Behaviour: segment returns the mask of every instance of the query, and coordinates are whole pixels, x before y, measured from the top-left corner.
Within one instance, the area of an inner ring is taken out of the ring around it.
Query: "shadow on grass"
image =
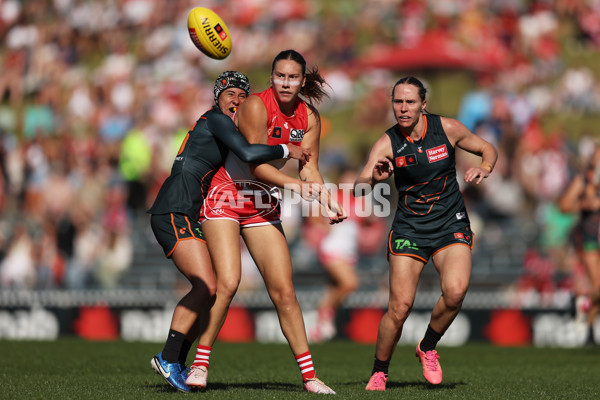
[[[438,385],[433,385],[429,383],[425,382],[418,381],[408,382],[400,382],[388,381],[386,385],[386,389],[394,389],[413,388],[425,390],[450,390],[455,389],[459,386],[465,385],[465,382],[460,382],[442,383]],[[348,382],[344,384],[335,386],[354,386],[359,385],[366,386],[366,382],[358,381],[353,382]]]
[[[198,389],[193,389],[192,392],[215,391],[223,391],[235,389],[256,390],[274,390],[291,391],[295,390],[302,391],[301,385],[279,382],[260,382],[238,383],[231,383],[211,382],[206,390]],[[442,383],[438,385],[433,385],[426,382],[388,382],[386,386],[387,390],[394,389],[399,389],[412,388],[424,390],[451,390],[455,389],[459,386],[466,385],[462,382]],[[156,392],[177,392],[177,390],[166,384],[148,384],[147,387]],[[365,383],[361,381],[336,384],[336,387],[349,386],[364,385]]]
[[[288,391],[296,389],[297,390],[302,391],[302,386],[288,383],[274,382],[260,382],[238,383],[230,383],[210,382],[206,390],[198,389],[193,389],[192,392],[215,391],[222,391],[234,389],[261,390],[279,390]],[[147,384],[146,386],[150,389],[157,392],[178,392],[178,390],[165,383],[158,384]]]
[[[466,385],[462,382],[442,383],[437,385],[435,385],[425,382],[390,382],[389,380],[386,386],[388,389],[395,388],[416,388],[426,390],[441,390],[456,389],[457,386]]]

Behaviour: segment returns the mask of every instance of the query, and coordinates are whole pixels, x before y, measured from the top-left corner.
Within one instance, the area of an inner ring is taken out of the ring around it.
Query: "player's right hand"
[[[394,168],[392,163],[388,158],[383,158],[378,160],[373,169],[372,176],[374,182],[378,182],[389,179],[393,173]]]

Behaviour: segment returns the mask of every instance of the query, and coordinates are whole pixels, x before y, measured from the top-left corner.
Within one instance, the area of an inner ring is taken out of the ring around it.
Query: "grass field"
[[[161,344],[114,342],[89,342],[77,339],[62,339],[55,342],[16,342],[0,341],[0,381],[2,385],[0,399],[135,399],[196,398],[209,399],[285,399],[312,398],[320,395],[302,393],[298,369],[286,344],[247,344],[217,343],[213,349],[208,389],[203,392],[188,394],[173,391],[149,366],[149,359],[162,348]],[[459,348],[439,347],[444,375],[444,382],[435,388],[425,382],[412,347],[398,346],[391,365],[387,391],[374,393],[363,390],[371,370],[374,347],[345,341],[311,346],[318,376],[339,393],[335,398],[356,399],[600,399],[600,348],[577,349],[503,348],[482,344],[469,344]]]

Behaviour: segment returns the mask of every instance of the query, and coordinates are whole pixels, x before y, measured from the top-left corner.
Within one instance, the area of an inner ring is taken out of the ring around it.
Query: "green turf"
[[[301,392],[298,369],[286,344],[241,344],[217,343],[213,350],[208,389],[202,393],[184,394],[172,390],[149,366],[149,359],[162,348],[160,344],[114,342],[90,342],[74,339],[62,339],[55,342],[14,342],[0,341],[1,360],[0,365],[1,399],[152,399],[177,398],[230,399],[291,399],[316,397],[311,394]],[[374,347],[345,341],[310,346],[319,376],[339,393],[336,398],[355,399],[600,399],[600,349],[501,348],[483,344],[470,344],[457,348],[443,347],[439,348],[444,374],[444,382],[436,388],[425,383],[412,347],[400,346],[395,353],[386,392],[371,393],[363,390],[370,372]]]

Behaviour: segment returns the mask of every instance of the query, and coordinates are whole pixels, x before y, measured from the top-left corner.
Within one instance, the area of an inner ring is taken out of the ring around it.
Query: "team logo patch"
[[[305,132],[304,130],[300,129],[292,129],[290,132],[290,136],[289,138],[290,142],[301,142],[303,139]]]
[[[408,166],[415,165],[417,164],[417,160],[415,155],[413,154],[407,154],[409,155],[398,157],[396,157],[395,161],[396,167],[404,167]]]
[[[426,150],[427,156],[430,163],[436,162],[449,157],[449,154],[447,150],[446,145],[442,145],[429,149]]]
[[[278,139],[282,137],[282,128],[280,127],[275,127],[273,128],[272,137]]]

